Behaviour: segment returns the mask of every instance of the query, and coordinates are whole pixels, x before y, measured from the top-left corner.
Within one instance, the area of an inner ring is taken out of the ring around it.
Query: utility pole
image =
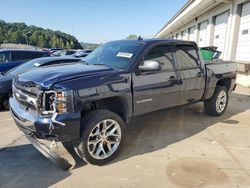
[[[31,36],[31,32],[26,32],[25,35],[26,40],[26,44],[29,45],[28,37]]]

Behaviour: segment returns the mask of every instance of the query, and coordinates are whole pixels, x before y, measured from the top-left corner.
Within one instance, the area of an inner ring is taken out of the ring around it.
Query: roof
[[[176,31],[181,29],[184,25],[192,21],[193,20],[195,20],[195,23],[201,23],[199,22],[204,20],[199,20],[199,17],[205,13],[211,10],[221,4],[231,2],[228,0],[213,0],[215,1],[207,0],[188,0],[186,4],[166,23],[155,36],[155,38],[160,37],[166,36],[170,34],[172,33],[170,32],[176,32]]]
[[[0,52],[6,52],[11,51],[15,51],[28,52],[46,52],[46,51],[31,49],[0,49]]]
[[[141,42],[146,44],[150,44],[162,42],[177,43],[191,43],[189,44],[193,43],[192,44],[195,42],[191,41],[187,41],[174,39],[162,38],[148,38],[146,39],[140,39],[142,40],[136,39],[126,39],[122,40],[112,41],[110,42],[129,42],[127,41],[134,42]]]

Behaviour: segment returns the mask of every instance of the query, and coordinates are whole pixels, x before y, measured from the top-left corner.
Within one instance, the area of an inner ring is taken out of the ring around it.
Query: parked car
[[[64,49],[62,48],[51,48],[50,50],[51,54],[52,54],[58,51],[62,51]]]
[[[58,51],[52,54],[55,56],[65,56],[74,54],[76,51],[74,50],[60,50],[62,51]]]
[[[64,64],[68,63],[77,62],[81,60],[81,59],[66,57],[46,57],[44,58],[38,58],[25,63],[16,67],[5,73],[2,73],[0,76],[0,105],[4,107],[5,109],[9,109],[9,96],[11,95],[12,87],[12,79],[19,74],[41,67],[50,66],[60,64]]]
[[[59,54],[64,50],[57,50],[53,52],[52,52],[51,56],[61,56]]]
[[[60,143],[71,144],[80,158],[94,165],[103,165],[115,158],[121,149],[126,137],[126,124],[140,115],[158,110],[203,102],[207,114],[214,116],[221,116],[226,110],[229,99],[229,94],[235,87],[237,67],[236,63],[230,62],[218,63],[214,61],[205,64],[195,42],[163,39],[142,39],[136,40],[126,40],[110,42],[103,44],[84,59],[85,62],[72,65],[57,66],[39,69],[16,76],[13,82],[13,96],[10,100],[11,113],[17,125],[25,134],[36,148],[46,156],[66,169],[71,167],[70,160],[66,160],[66,149],[63,157],[58,150]],[[50,143],[46,147],[46,142]]]
[[[73,55],[72,53],[72,56],[78,58],[83,58],[90,54],[93,50],[80,50],[76,51]]]
[[[3,49],[5,50],[0,50],[0,72],[5,72],[23,63],[36,58],[47,57],[49,56],[49,53],[45,51],[31,50],[26,50],[8,49]]]

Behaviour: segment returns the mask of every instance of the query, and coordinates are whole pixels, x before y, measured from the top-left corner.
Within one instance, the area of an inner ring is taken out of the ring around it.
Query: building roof
[[[166,34],[169,35],[169,33],[176,30],[193,19],[197,18],[201,15],[215,7],[222,3],[226,3],[226,1],[216,0],[210,1],[212,0],[188,0],[186,4],[166,23],[155,36],[156,37],[162,37]]]

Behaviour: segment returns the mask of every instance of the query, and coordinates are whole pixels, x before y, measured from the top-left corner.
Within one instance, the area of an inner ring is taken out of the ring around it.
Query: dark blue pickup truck
[[[111,161],[120,151],[126,136],[126,124],[140,115],[158,110],[203,102],[207,114],[214,116],[220,116],[225,112],[229,99],[228,93],[234,89],[237,70],[237,66],[234,62],[213,61],[204,63],[196,43],[176,40],[158,39],[142,39],[136,40],[124,40],[105,43],[87,56],[83,62],[72,65],[62,65],[39,69],[17,76],[13,81],[13,96],[10,100],[11,113],[17,125],[37,149],[53,161],[59,164],[65,169],[71,167],[71,159],[66,157],[65,152],[59,151],[61,144],[70,144],[75,150],[79,157],[92,164],[101,165]]]
[[[11,49],[3,49],[5,50],[0,50],[0,72],[5,72],[27,61],[32,59],[44,57],[48,57],[49,55],[49,53],[44,51],[33,50],[29,50]]]

